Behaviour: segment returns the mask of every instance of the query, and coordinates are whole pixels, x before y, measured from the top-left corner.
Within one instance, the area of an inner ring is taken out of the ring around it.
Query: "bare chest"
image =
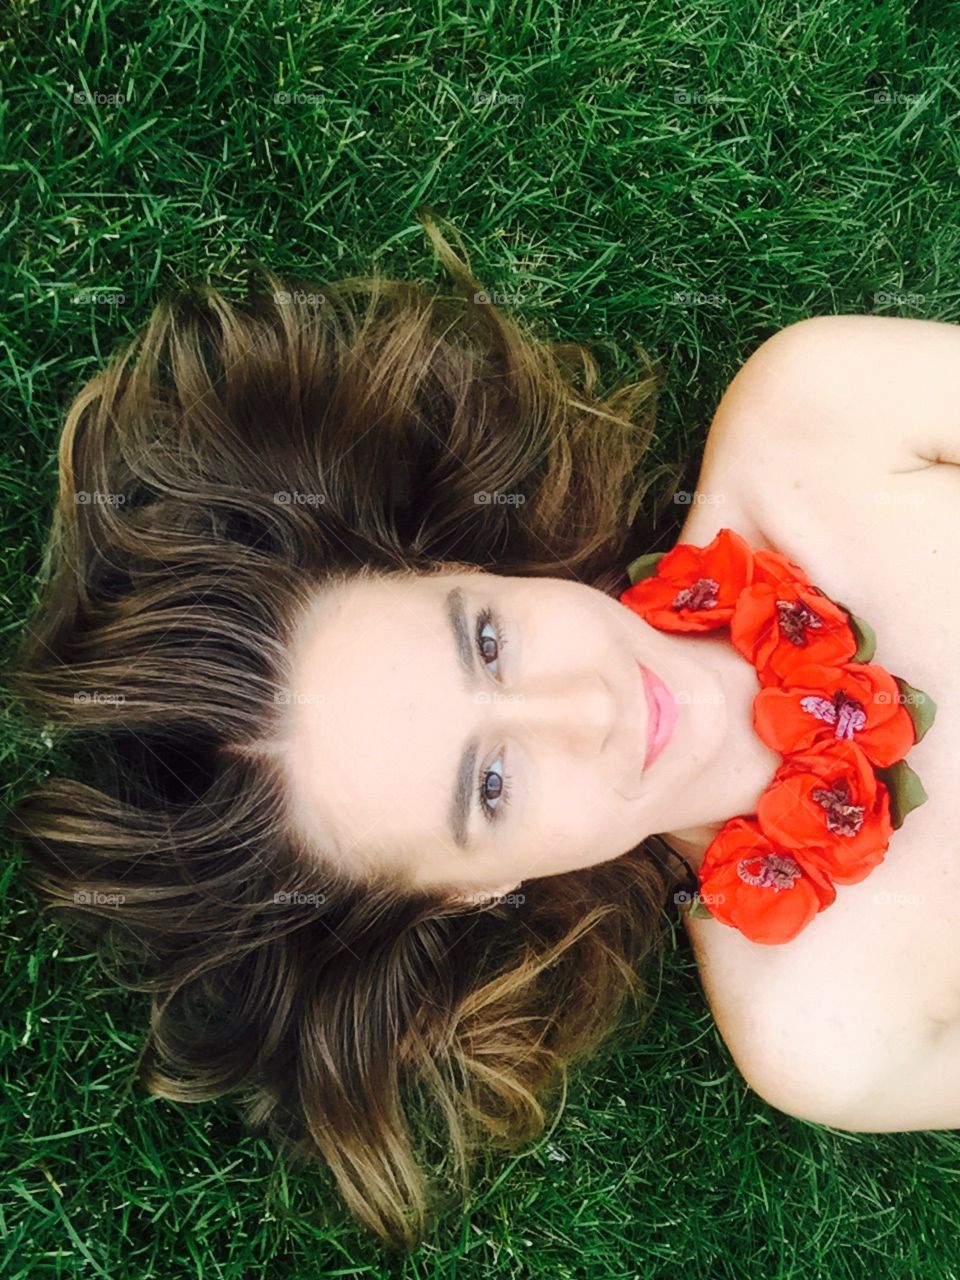
[[[818,990],[836,992],[835,1019],[843,1018],[843,1003],[853,999],[875,1027],[897,1024],[937,1028],[960,1019],[960,661],[960,590],[960,485],[960,468],[943,465],[875,478],[844,488],[842,477],[826,477],[821,481],[789,472],[785,459],[784,475],[759,477],[740,464],[734,482],[726,475],[721,501],[694,503],[678,540],[704,545],[724,526],[734,528],[755,545],[770,547],[795,560],[824,593],[867,621],[877,634],[875,661],[932,697],[937,705],[936,722],[908,755],[929,797],[893,833],[884,861],[860,884],[838,887],[837,899],[783,950],[779,962],[802,967]],[[710,495],[709,476],[700,475],[700,491]],[[840,972],[846,987],[836,985]]]

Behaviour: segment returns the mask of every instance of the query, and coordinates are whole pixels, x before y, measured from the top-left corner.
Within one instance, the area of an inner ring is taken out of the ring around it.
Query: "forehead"
[[[454,585],[469,592],[475,579],[491,576],[461,572],[369,578],[331,586],[318,593],[301,620],[292,644],[288,718],[288,762],[295,811],[300,825],[320,846],[348,863],[370,849],[449,859],[452,877],[470,856],[455,845],[447,827],[447,812],[457,763],[467,732],[463,679],[446,613],[445,598]]]

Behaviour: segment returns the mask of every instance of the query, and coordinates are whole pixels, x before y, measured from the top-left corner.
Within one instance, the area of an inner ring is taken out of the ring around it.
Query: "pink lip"
[[[660,754],[671,739],[678,715],[676,702],[667,686],[652,672],[638,662],[641,671],[646,695],[648,712],[647,733],[647,751],[644,767],[648,768]]]

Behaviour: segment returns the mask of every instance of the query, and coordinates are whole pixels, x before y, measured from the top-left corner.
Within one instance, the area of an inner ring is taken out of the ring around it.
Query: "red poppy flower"
[[[912,719],[900,701],[900,691],[890,672],[875,663],[851,662],[835,666],[807,663],[794,668],[781,687],[763,687],[753,701],[753,726],[763,742],[783,755],[813,750],[839,739],[854,740],[875,767],[887,767],[902,759],[916,740]]]
[[[756,581],[740,593],[730,624],[731,641],[739,653],[756,668],[761,687],[788,682],[796,667],[806,662],[834,666],[842,664],[854,656],[858,643],[845,612],[809,583],[784,580],[776,584]]]
[[[671,632],[705,632],[729,624],[733,646],[755,668],[761,688],[753,702],[753,727],[762,741],[785,758],[759,800],[756,814],[727,821],[706,851],[698,878],[703,903],[711,915],[758,943],[783,943],[795,937],[817,913],[835,901],[835,884],[857,883],[883,860],[892,832],[890,791],[874,771],[900,762],[917,739],[913,719],[904,708],[899,684],[883,666],[852,660],[859,646],[848,612],[828,598],[795,563],[776,551],[751,548],[743,537],[724,527],[706,548],[681,543],[658,559],[655,575],[632,585],[619,599],[655,627]]]
[[[659,630],[676,632],[705,632],[729,623],[739,594],[752,580],[754,556],[749,544],[733,530],[722,528],[711,543],[703,548],[688,544],[678,544],[658,561],[655,574],[636,583],[620,595],[619,600]]]
[[[813,860],[798,851],[784,851],[772,844],[753,819],[740,817],[728,821],[708,847],[699,871],[700,888],[706,908],[718,920],[739,930],[751,941],[763,944],[775,944],[791,941],[817,913],[834,902],[836,892],[829,878]]]
[[[758,801],[756,819],[765,836],[779,847],[790,850],[818,849],[812,860],[837,884],[859,883],[884,857],[893,831],[887,787],[877,777],[864,752],[853,741],[838,741],[813,751],[787,757]]]
[[[804,570],[781,553],[766,549],[754,549],[754,571],[753,582],[776,586],[789,583],[811,585],[808,577]]]

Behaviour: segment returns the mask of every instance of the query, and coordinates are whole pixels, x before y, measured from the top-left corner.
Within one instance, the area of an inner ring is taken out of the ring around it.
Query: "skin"
[[[704,849],[727,819],[752,811],[781,760],[760,742],[752,727],[752,702],[758,688],[754,669],[718,636],[674,635],[657,630],[611,596],[584,584],[556,578],[510,577],[445,564],[437,574],[369,578],[326,587],[312,599],[291,649],[292,682],[285,760],[297,823],[317,847],[341,859],[376,857],[416,886],[445,889],[458,901],[508,893],[527,879],[580,869],[621,856],[656,832],[698,866]],[[443,602],[453,586],[463,591],[468,638],[475,647],[478,610],[492,608],[507,644],[498,648],[494,625],[481,626],[487,666],[478,654],[473,682],[466,686]],[[645,771],[648,711],[638,661],[656,673],[673,693],[679,712],[673,737]],[[447,821],[463,746],[473,732],[480,738],[473,774],[468,849],[456,846]],[[487,770],[486,793],[499,820],[489,823],[481,813],[478,791]],[[506,776],[510,794],[496,798],[497,778]]]

